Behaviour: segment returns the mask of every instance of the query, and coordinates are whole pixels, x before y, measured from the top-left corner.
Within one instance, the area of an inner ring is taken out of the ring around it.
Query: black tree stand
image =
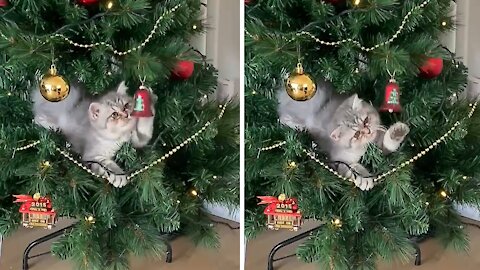
[[[320,229],[324,225],[320,225],[303,233],[287,239],[281,242],[274,246],[270,252],[268,257],[268,261],[267,270],[274,270],[273,263],[291,257],[296,256],[296,254],[293,254],[278,258],[274,258],[276,253],[281,249],[294,243],[313,235],[313,231],[314,232]],[[426,239],[427,237],[421,238],[412,238],[411,241],[412,244],[415,249],[415,260],[414,264],[417,266],[421,265],[421,250],[418,244]]]
[[[37,239],[31,242],[27,247],[24,252],[23,257],[23,270],[27,270],[29,269],[29,265],[28,263],[30,259],[46,255],[51,253],[50,251],[30,256],[30,253],[33,248],[43,243],[60,236],[62,235],[73,228],[76,224],[74,224],[67,227],[53,232],[47,235]],[[171,244],[167,241],[166,240],[166,245],[167,249],[166,254],[166,262],[171,264],[173,256],[173,252]]]

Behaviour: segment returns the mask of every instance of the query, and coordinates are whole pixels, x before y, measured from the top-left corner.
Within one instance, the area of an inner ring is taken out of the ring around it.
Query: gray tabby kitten
[[[32,93],[33,109],[36,123],[45,128],[61,131],[72,145],[74,151],[80,154],[84,162],[90,162],[92,171],[100,175],[108,177],[110,183],[117,187],[124,187],[128,182],[124,171],[113,160],[116,153],[125,142],[132,142],[133,146],[139,148],[145,146],[152,137],[154,117],[147,117],[137,118],[131,116],[134,105],[133,98],[127,95],[127,87],[123,81],[115,90],[111,91],[100,97],[89,97],[79,85],[72,84],[70,94],[63,100],[59,102],[49,102],[42,97],[39,90],[35,89]],[[152,113],[155,111],[152,103]]]
[[[371,104],[362,100],[355,94],[349,97],[335,93],[331,85],[324,81],[318,81],[316,94],[312,99],[305,101],[296,101],[290,98],[284,89],[278,90],[277,97],[279,102],[278,111],[280,122],[292,128],[309,131],[322,150],[326,152],[331,160],[341,162],[338,168],[339,173],[349,178],[353,178],[356,185],[363,190],[369,190],[374,186],[373,179],[367,169],[358,163],[365,153],[369,143],[374,143],[382,149],[385,154],[396,151],[410,130],[406,124],[399,122],[395,123],[387,129],[381,125],[379,113]],[[356,171],[360,176],[355,175],[352,170]]]

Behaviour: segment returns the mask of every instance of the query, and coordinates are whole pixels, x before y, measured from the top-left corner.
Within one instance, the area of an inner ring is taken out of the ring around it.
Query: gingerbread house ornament
[[[267,225],[268,229],[275,230],[284,229],[288,229],[292,231],[297,231],[301,226],[303,221],[301,212],[298,208],[298,202],[296,198],[287,198],[285,194],[282,194],[277,197],[269,196],[257,196],[261,201],[257,204],[268,204],[263,213],[267,216]]]
[[[22,203],[20,207],[19,211],[22,215],[22,226],[29,228],[38,227],[42,227],[47,229],[51,229],[57,221],[57,216],[55,211],[52,205],[51,199],[47,197],[43,197],[37,192],[33,197],[29,195],[14,195],[15,199],[14,203]]]

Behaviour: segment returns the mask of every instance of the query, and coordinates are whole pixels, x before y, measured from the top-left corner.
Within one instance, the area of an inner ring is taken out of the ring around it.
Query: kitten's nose
[[[366,127],[362,129],[362,134],[371,134],[371,132],[370,128]]]

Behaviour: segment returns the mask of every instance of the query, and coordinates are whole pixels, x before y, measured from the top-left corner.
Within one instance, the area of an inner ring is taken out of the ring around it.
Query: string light
[[[194,196],[198,196],[198,192],[194,189],[192,189],[190,193]]]
[[[428,201],[424,203],[427,205],[428,207],[430,204]]]
[[[109,1],[106,6],[107,8],[108,9],[112,9],[114,5],[113,1]]]
[[[357,6],[360,5],[361,1],[362,0],[353,0],[353,5]]]
[[[342,223],[340,219],[339,218],[335,218],[337,219],[332,220],[332,224],[336,227],[338,227],[336,228],[342,227]]]
[[[193,25],[192,29],[193,28],[195,31],[197,29],[197,25]]]
[[[467,176],[463,176],[463,179],[466,180],[469,178]]]
[[[296,162],[292,161],[290,163],[289,161],[288,168],[291,169],[295,169],[297,166]]]
[[[179,200],[176,201],[178,205],[179,204],[182,202]]]
[[[93,216],[87,216],[89,217],[85,217],[85,221],[86,221],[91,224],[95,224],[96,220]]]
[[[213,179],[217,179],[218,177],[214,175],[213,178]]]
[[[13,93],[9,92],[8,91],[7,96],[11,96],[12,94]]]
[[[447,22],[446,21],[442,21],[441,25],[445,27],[446,25],[447,27]]]
[[[446,191],[442,190],[440,193],[441,196],[445,198],[449,197],[448,196],[448,193],[447,195]]]

